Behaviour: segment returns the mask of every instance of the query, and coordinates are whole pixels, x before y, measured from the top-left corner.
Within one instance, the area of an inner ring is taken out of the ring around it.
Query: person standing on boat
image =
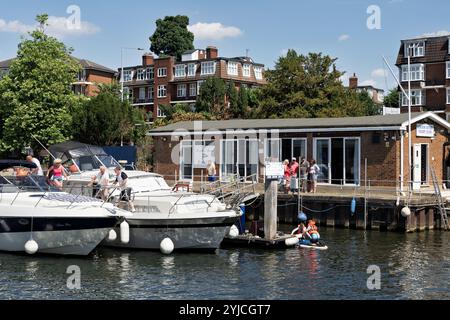
[[[100,196],[100,198],[104,201],[106,201],[108,197],[109,189],[109,174],[106,167],[102,165],[99,169],[99,173],[95,176],[92,177],[89,186],[94,186],[94,197],[96,197]]]
[[[55,159],[51,168],[50,167],[48,172],[49,172],[47,177],[52,185],[61,190],[63,189],[63,181],[68,178],[67,173],[66,173],[64,168],[62,165],[62,160],[60,159]]]
[[[308,190],[308,188],[307,183],[310,164],[306,159],[305,157],[301,157],[300,165],[299,168],[300,184],[301,188],[301,192],[305,192],[305,194]]]
[[[289,160],[286,159],[283,164],[284,172],[284,190],[286,194],[288,194],[290,189],[291,171]]]
[[[44,174],[41,165],[40,161],[36,158],[31,155],[29,155],[26,157],[26,161],[32,163],[33,163],[37,166],[36,167],[35,169],[32,169],[31,173],[34,175],[40,176],[44,176]]]
[[[291,184],[290,188],[293,193],[294,191],[294,193],[298,191],[298,178],[297,180],[298,175],[299,165],[295,157],[293,157],[290,165],[291,173]]]
[[[131,198],[132,189],[128,187],[128,177],[126,173],[122,171],[122,167],[118,166],[114,169],[116,175],[116,179],[114,183],[114,185],[118,187],[121,192],[120,194],[119,201],[126,201],[128,204],[130,210],[131,208],[131,212],[135,212],[135,208]]]

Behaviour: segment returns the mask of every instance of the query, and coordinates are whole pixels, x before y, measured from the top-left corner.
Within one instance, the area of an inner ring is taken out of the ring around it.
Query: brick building
[[[98,89],[98,84],[110,84],[116,81],[116,71],[91,61],[84,59],[80,59],[73,57],[81,66],[82,68],[72,86],[74,93],[84,95],[89,97],[91,96],[95,96]],[[10,60],[0,61],[0,79],[9,72],[9,69],[14,59],[8,59]]]
[[[349,78],[349,88],[355,90],[359,92],[366,92],[373,101],[378,104],[382,104],[384,100],[384,90],[377,88],[374,87],[370,85],[359,85],[358,82],[358,78],[355,73]]]
[[[220,57],[217,48],[209,47],[204,50],[200,49],[191,50],[184,53],[180,61],[171,56],[163,57],[155,57],[151,54],[143,55],[141,65],[136,66],[124,67],[123,74],[124,93],[134,106],[141,107],[147,111],[149,121],[164,116],[159,106],[180,103],[195,104],[201,85],[207,78],[215,76],[228,81],[233,81],[238,88],[242,85],[249,87],[256,87],[265,84],[264,73],[264,65],[256,63],[249,57],[238,57],[230,58]],[[119,67],[119,76],[123,73]]]
[[[399,79],[404,89],[408,91],[408,56],[410,56],[411,64],[411,96],[412,110],[416,112],[421,111],[431,111],[439,113],[442,117],[448,119],[450,112],[450,44],[449,42],[450,36],[440,36],[438,37],[425,37],[402,40],[396,63],[400,74]],[[401,111],[407,113],[408,99],[401,93]]]
[[[367,178],[374,185],[398,187],[403,176],[403,188],[407,186],[409,172],[408,167],[408,115],[404,114],[363,117],[299,119],[271,119],[215,121],[181,122],[150,130],[149,135],[154,138],[154,172],[164,175],[169,180],[181,178],[199,180],[209,161],[216,163],[218,176],[224,181],[236,174],[243,176],[257,175],[259,182],[264,181],[264,164],[266,159],[273,158],[280,160],[303,157],[316,160],[320,168],[319,183],[326,185],[340,184],[345,186],[360,185],[364,180],[365,159],[367,159]],[[414,152],[413,163],[414,167],[413,178],[416,189],[431,184],[430,168],[434,168],[438,179],[446,178],[448,162],[447,141],[447,134],[450,124],[432,112],[412,114],[412,144]]]

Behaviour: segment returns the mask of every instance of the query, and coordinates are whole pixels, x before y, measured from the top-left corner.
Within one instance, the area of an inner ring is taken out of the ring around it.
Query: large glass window
[[[354,184],[359,185],[360,162],[359,147],[359,139],[352,139],[344,139],[345,143],[345,184]]]
[[[249,64],[244,64],[243,67],[243,76],[246,77],[250,77],[251,75],[251,65]]]
[[[196,74],[196,65],[195,63],[191,63],[189,64],[188,65],[188,74],[187,72],[188,77],[194,77]]]
[[[318,182],[330,183],[329,171],[330,167],[330,139],[317,139],[315,149],[316,147],[316,156],[315,154],[317,165],[319,166],[320,170],[318,177]]]
[[[193,178],[193,172],[192,145],[192,141],[181,141],[181,145],[180,166],[180,171],[181,179],[185,179],[190,180]]]
[[[273,161],[274,158],[277,161],[281,161],[281,144],[281,140],[272,138],[273,139],[266,139],[265,142],[265,150],[264,157],[265,161]]]
[[[410,64],[410,69],[411,81],[423,81],[424,79],[424,64],[412,64],[411,66]],[[402,81],[408,81],[408,65],[402,65]]]
[[[132,81],[133,75],[133,71],[131,70],[124,70],[123,73],[123,82],[127,82]]]
[[[186,65],[184,64],[180,64],[182,65],[176,65],[175,68],[175,77],[185,77],[186,75]]]
[[[165,68],[158,68],[158,77],[166,77],[167,75],[167,68],[163,67]]]
[[[193,97],[197,96],[197,84],[195,83],[191,83],[189,86],[189,88],[190,96]]]
[[[446,63],[446,78],[449,79],[450,79],[450,61]]]
[[[210,75],[215,74],[216,70],[216,65],[214,61],[209,61],[207,62],[202,62],[201,67],[201,75]]]
[[[447,88],[447,104],[450,104],[450,88]]]
[[[232,75],[237,76],[238,74],[238,64],[237,62],[229,61],[228,63],[227,72],[228,70],[228,75]]]
[[[221,175],[224,180],[226,180],[232,176],[237,175],[241,178],[246,178],[249,182],[253,179],[257,180],[259,153],[259,145],[257,140],[243,139],[237,140],[222,140],[221,145],[222,162],[221,163]]]
[[[177,86],[177,97],[185,97],[186,95],[186,84],[181,84]]]
[[[411,105],[414,106],[419,106],[424,105],[425,101],[425,98],[422,91],[417,89],[415,90],[411,90]],[[402,95],[402,106],[408,106],[408,97],[403,94]]]
[[[158,98],[163,98],[167,96],[167,89],[166,85],[159,85],[158,88]]]
[[[413,41],[415,42],[410,42],[405,44],[405,56],[408,57],[408,56],[413,57],[420,57],[425,55],[425,41]]]
[[[261,67],[257,67],[255,66],[254,68],[255,78],[259,80],[263,79],[263,68]]]

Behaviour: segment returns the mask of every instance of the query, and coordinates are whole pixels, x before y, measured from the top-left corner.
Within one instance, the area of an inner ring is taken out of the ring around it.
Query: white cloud
[[[422,35],[418,37],[426,37],[443,36],[448,36],[450,35],[450,31],[444,30],[440,30],[440,31],[428,33],[425,33]]]
[[[371,72],[371,76],[377,78],[382,78],[386,76],[387,74],[387,70],[383,68],[380,68],[376,69]]]
[[[204,23],[200,22],[193,25],[188,26],[188,30],[192,32],[198,40],[221,40],[225,38],[232,37],[230,38],[242,36],[243,32],[239,28],[232,26],[225,26],[222,24],[217,22],[215,23]]]
[[[363,81],[359,84],[357,85],[361,86],[371,86],[376,87],[377,82],[375,80],[371,79]]]
[[[58,38],[63,38],[67,36],[72,36],[89,35],[97,33],[100,31],[100,28],[92,23],[85,21],[81,21],[78,26],[72,25],[70,20],[68,18],[64,17],[49,16],[48,21],[48,25],[45,30],[48,35],[54,36]],[[37,23],[32,25],[28,25],[24,23],[17,20],[11,21],[6,21],[0,18],[0,32],[4,32],[24,34],[35,29],[38,25]]]
[[[343,34],[338,37],[338,41],[345,41],[350,39],[350,35],[346,34]]]

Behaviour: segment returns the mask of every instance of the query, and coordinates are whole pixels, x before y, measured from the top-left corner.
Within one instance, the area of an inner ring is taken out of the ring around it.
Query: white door
[[[421,162],[422,156],[421,152],[422,152],[421,144],[414,144],[413,151],[413,190],[419,190],[421,186],[421,170],[422,166]]]

